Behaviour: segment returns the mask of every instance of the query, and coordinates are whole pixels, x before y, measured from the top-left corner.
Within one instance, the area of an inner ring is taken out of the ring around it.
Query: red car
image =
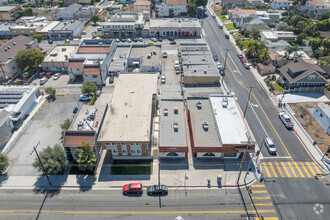
[[[176,45],[176,42],[175,41],[171,41],[170,44],[171,45]]]
[[[39,78],[43,78],[45,74],[45,72],[40,72],[38,75]]]
[[[138,183],[130,183],[132,184],[127,184],[123,186],[123,192],[124,194],[133,193],[139,194],[143,192],[143,188],[142,184]]]
[[[242,58],[244,59],[241,59],[241,62],[244,63],[242,64],[247,63],[246,59]]]
[[[53,74],[52,72],[47,72],[45,75],[46,78],[50,78]]]

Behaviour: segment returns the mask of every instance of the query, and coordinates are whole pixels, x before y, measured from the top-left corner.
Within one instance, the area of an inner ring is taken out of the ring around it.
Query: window
[[[126,148],[126,143],[121,143],[121,146],[125,146]]]
[[[127,154],[127,150],[122,150],[122,154],[126,154],[125,155]]]
[[[131,150],[132,155],[133,154],[136,154],[136,150]]]
[[[106,143],[107,146],[117,146],[117,143],[113,142],[111,143]]]
[[[142,151],[141,150],[137,150],[137,154],[142,154]]]
[[[93,78],[97,78],[97,75],[93,75]]]
[[[313,80],[317,77],[314,75],[309,75],[308,78],[309,80]]]
[[[77,68],[77,71],[80,71],[80,68]]]
[[[118,155],[118,150],[112,149],[112,154],[114,155]]]
[[[15,70],[16,67],[14,66],[13,65],[12,70]]]
[[[324,114],[320,113],[320,117],[323,117],[323,115]]]

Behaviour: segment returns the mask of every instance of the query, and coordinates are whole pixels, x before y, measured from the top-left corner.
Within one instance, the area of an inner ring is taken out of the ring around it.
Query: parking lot
[[[64,122],[65,119],[69,118],[73,118],[73,108],[79,105],[78,95],[68,95],[64,96],[58,96],[54,102],[44,102],[44,103],[24,129],[8,151],[8,157],[13,164],[9,167],[8,175],[20,176],[39,175],[40,173],[31,166],[36,156],[35,153],[30,154],[36,144],[40,141],[40,143],[37,149],[39,152],[48,146],[53,146],[56,144],[62,144],[60,124]]]

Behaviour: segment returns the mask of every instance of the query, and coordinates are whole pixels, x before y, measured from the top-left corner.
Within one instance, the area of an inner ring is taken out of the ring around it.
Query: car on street
[[[225,34],[225,38],[228,39],[229,39],[229,35],[227,34]]]
[[[81,34],[82,35],[86,35],[87,34],[86,31],[82,31]]]
[[[111,76],[109,78],[109,82],[111,85],[114,81],[114,78],[115,77]]]
[[[133,41],[129,38],[127,38],[126,42],[131,43]]]
[[[143,42],[143,37],[142,39],[141,37],[137,39],[139,42]]]
[[[171,41],[170,44],[171,45],[176,45],[176,42],[175,41]]]
[[[150,195],[160,194],[161,195],[167,195],[168,193],[168,187],[165,185],[151,185],[153,186],[148,186],[147,189],[147,194]]]
[[[180,67],[180,65],[179,61],[175,61],[174,66],[176,68]]]
[[[137,42],[137,39],[136,38],[132,38],[133,43],[134,42]]]
[[[119,43],[120,41],[119,37],[118,39],[117,37],[116,42]]]
[[[126,42],[126,39],[124,38],[119,39],[122,41],[120,42]]]
[[[219,70],[223,68],[222,64],[219,62],[216,63],[218,70],[219,68]]]
[[[53,74],[52,72],[47,72],[45,75],[46,78],[50,78]]]
[[[127,184],[123,186],[123,193],[126,194],[132,193],[137,194],[141,194],[143,192],[143,188],[142,184],[138,183],[130,183],[132,184]]]
[[[250,64],[249,63],[245,63],[243,64],[246,69],[250,69]]]
[[[40,72],[38,75],[39,78],[43,78],[45,74],[45,72]]]
[[[57,80],[60,76],[60,73],[56,73],[55,75],[54,73],[53,80]]]
[[[167,58],[168,54],[167,56],[167,52],[163,52],[163,58]]]
[[[45,77],[40,80],[40,85],[44,85],[48,80],[49,79]]]
[[[215,54],[214,53],[213,57],[216,62],[218,60],[218,56]]]
[[[49,39],[48,42],[49,44],[53,44],[53,40]]]
[[[169,41],[173,41],[176,40],[172,37],[169,37],[168,39]]]
[[[151,38],[150,40],[154,42],[157,42],[157,38]]]
[[[241,58],[241,61],[243,64],[248,62],[246,60],[244,57],[242,60]]]
[[[161,73],[159,72],[156,73],[158,80],[160,77]]]
[[[78,107],[74,107],[73,110],[73,112],[74,114],[78,112],[79,108]]]
[[[244,56],[241,54],[237,54],[237,55],[240,60],[244,59]]]
[[[176,74],[180,74],[180,69],[181,68],[177,67],[175,69]]]
[[[267,147],[268,152],[272,155],[276,155],[277,151],[275,146],[272,140],[268,137],[266,137],[264,142],[266,147]]]
[[[79,100],[80,101],[90,101],[92,98],[92,96],[90,95],[80,95]]]
[[[223,29],[223,25],[219,25],[219,28],[222,29]]]
[[[161,39],[163,38],[161,38],[156,39],[160,42],[164,41]]]
[[[166,78],[167,77],[163,76],[161,78],[161,83],[164,84],[166,83]]]
[[[65,43],[70,43],[70,41],[71,40],[67,39],[66,38]]]

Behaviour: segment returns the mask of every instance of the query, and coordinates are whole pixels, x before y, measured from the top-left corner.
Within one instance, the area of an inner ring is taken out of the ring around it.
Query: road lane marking
[[[264,114],[267,120],[276,134],[280,141],[282,145],[285,149],[288,154],[289,157],[290,155],[290,158],[293,162],[293,159],[291,155],[286,147],[278,133],[268,117],[260,103],[252,91],[251,94],[254,98],[257,103],[260,107],[260,108]],[[231,67],[227,60],[227,65],[231,71],[235,79],[239,84],[242,88],[243,88],[248,92],[250,92],[250,90],[244,86],[244,85],[239,82],[236,76],[233,72]],[[225,58],[224,54],[221,51],[222,56]],[[229,56],[233,63],[234,63],[230,55]]]
[[[257,220],[278,220],[278,217],[263,217],[259,218],[259,217],[254,218]]]
[[[298,177],[295,172],[290,162],[287,162],[287,163],[289,166],[292,172],[296,178]]]
[[[271,198],[269,197],[252,197],[252,199],[259,200],[268,200]]]
[[[271,203],[255,203],[250,205],[261,206],[273,206],[273,204]]]
[[[301,176],[302,177],[304,178],[305,177],[301,170],[300,171],[299,165],[295,162],[293,162],[295,165],[297,169]]]
[[[269,171],[265,162],[262,162],[263,165],[265,169],[268,176],[268,177],[272,177]]]
[[[251,190],[251,193],[268,193],[268,191],[266,190]]]
[[[270,167],[274,174],[274,178],[275,176],[277,179],[278,176],[271,162],[269,162]]]
[[[39,213],[37,212],[46,213],[55,213],[76,214],[182,214],[213,214],[219,214],[224,213],[229,214],[242,213],[246,213],[246,210],[238,210],[208,211],[67,211],[61,210],[63,211],[47,210],[0,210],[0,213]],[[276,213],[276,211],[274,210],[258,210],[258,213]],[[254,210],[249,210],[249,212],[256,213],[256,211]]]
[[[285,171],[288,177],[291,177],[290,173],[288,171],[284,163],[285,162],[281,162],[281,164]]]
[[[265,185],[253,185],[250,187],[265,187]]]
[[[282,178],[285,177],[278,163],[279,162],[275,162],[276,167],[280,173],[280,174]]]
[[[252,109],[252,105],[249,101],[249,106],[250,104],[251,108],[255,115],[258,121],[261,126],[267,137],[269,137],[269,136],[264,127],[257,115],[254,109],[253,107]]]
[[[324,177],[322,173],[318,168],[316,164],[313,162],[312,163],[313,165],[317,171],[319,175],[320,176],[322,177],[320,178],[324,178]]]
[[[316,176],[318,176],[316,174],[309,163],[310,162],[306,162],[307,165],[315,177]]]
[[[311,176],[304,165],[303,162],[300,162],[302,167],[307,175],[308,175],[309,178],[311,178]]]

